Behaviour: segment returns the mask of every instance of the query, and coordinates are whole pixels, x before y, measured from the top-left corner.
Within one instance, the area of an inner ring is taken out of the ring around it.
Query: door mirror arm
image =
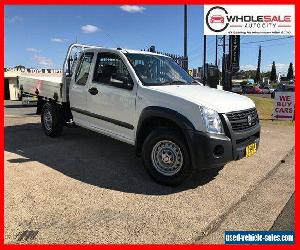
[[[126,85],[126,89],[130,90],[134,89],[133,88],[134,83],[131,77],[125,77],[124,81],[125,80],[124,82],[123,80],[125,87]]]
[[[119,80],[115,80],[111,79],[111,84],[114,86],[125,89],[130,90],[134,89],[133,88],[134,83],[131,77],[123,77]]]

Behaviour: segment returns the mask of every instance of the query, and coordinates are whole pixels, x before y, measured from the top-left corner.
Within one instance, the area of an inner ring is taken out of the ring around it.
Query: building
[[[21,98],[18,83],[18,73],[16,72],[5,72],[4,75],[4,100],[18,100]]]
[[[197,78],[201,78],[202,80],[202,67],[197,67],[199,68],[195,68],[189,69],[189,73],[192,77]]]

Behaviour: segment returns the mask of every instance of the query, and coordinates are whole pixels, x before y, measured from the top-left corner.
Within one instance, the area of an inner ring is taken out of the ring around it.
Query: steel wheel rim
[[[157,142],[154,146],[151,153],[151,157],[152,163],[155,169],[161,174],[167,176],[172,176],[179,172],[181,169],[183,165],[183,155],[179,146],[175,143],[171,141],[166,140],[162,140],[162,141]]]
[[[43,116],[44,120],[44,125],[46,129],[46,130],[50,131],[52,128],[52,115],[49,109],[46,109]]]

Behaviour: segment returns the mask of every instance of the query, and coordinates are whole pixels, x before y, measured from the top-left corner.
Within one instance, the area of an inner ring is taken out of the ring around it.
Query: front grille
[[[258,114],[257,113],[256,108],[254,108],[250,109],[241,111],[226,113],[226,115],[229,120],[231,124],[232,129],[235,131],[241,131],[246,130],[258,124],[259,122]],[[247,117],[251,117],[251,124],[249,124],[249,118]]]

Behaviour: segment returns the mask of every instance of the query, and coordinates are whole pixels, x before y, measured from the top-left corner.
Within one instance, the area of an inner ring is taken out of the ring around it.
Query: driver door
[[[94,72],[93,80],[90,81],[89,90],[87,97],[87,103],[89,112],[94,115],[89,117],[91,127],[102,132],[110,136],[134,145],[134,133],[135,129],[134,125],[136,86],[134,86],[132,78],[123,60],[118,54],[110,52],[100,52],[97,56]]]

